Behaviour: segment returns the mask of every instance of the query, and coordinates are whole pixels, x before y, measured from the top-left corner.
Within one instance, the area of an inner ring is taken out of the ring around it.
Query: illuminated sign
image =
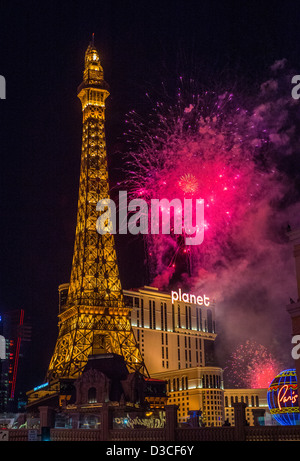
[[[48,386],[49,383],[48,382],[43,384],[42,384],[34,388],[33,390],[36,391]]]
[[[288,406],[293,406],[298,400],[298,393],[294,392],[296,391],[289,387],[291,386],[286,384],[280,387],[277,393],[277,406],[281,411],[283,405],[285,407]],[[297,388],[296,384],[294,387]]]
[[[137,415],[130,417],[128,414],[124,417],[118,417],[114,418],[113,422],[115,428],[129,428],[133,429],[145,427],[146,428],[161,428],[165,427],[165,415],[160,412],[158,415],[151,415],[148,417],[140,417]]]
[[[182,293],[182,289],[179,289],[177,293],[177,291],[171,291],[172,304],[175,301],[182,301],[187,303],[196,304],[200,305],[200,306],[204,305],[208,307],[210,303],[209,297],[205,295],[205,294],[201,296],[199,295],[197,296],[193,294],[186,293]]]
[[[299,424],[300,417],[298,401],[298,388],[296,370],[294,369],[287,369],[278,374],[272,381],[268,389],[267,396],[268,404],[272,417],[278,421],[282,425],[294,425]]]

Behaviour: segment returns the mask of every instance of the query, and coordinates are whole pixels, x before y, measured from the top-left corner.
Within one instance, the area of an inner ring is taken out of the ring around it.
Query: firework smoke
[[[296,73],[286,71],[286,63],[283,59],[272,66],[270,79],[261,85],[259,93],[245,104],[238,102],[242,99],[229,92],[218,94],[212,91],[191,94],[180,89],[174,107],[157,103],[151,119],[145,122],[134,112],[130,114],[130,150],[126,166],[128,174],[127,187],[133,197],[142,198],[148,202],[152,199],[201,198],[205,204],[205,229],[204,242],[197,246],[186,246],[178,235],[145,235],[145,243],[152,283],[160,289],[168,289],[179,281],[185,288],[195,291],[205,289],[216,300],[218,325],[223,331],[225,344],[237,344],[254,333],[258,341],[282,353],[282,342],[290,343],[290,321],[284,307],[291,296],[297,297],[292,253],[286,234],[288,224],[294,227],[299,225],[298,189],[299,173],[299,103],[291,98],[291,76]],[[290,358],[287,352],[284,359]]]

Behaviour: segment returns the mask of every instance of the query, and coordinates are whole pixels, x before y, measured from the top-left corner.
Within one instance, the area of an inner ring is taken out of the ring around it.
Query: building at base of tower
[[[39,423],[45,427],[51,427],[69,429],[99,429],[105,409],[109,409],[111,418],[115,428],[127,426],[126,421],[147,421],[143,423],[150,425],[154,420],[164,422],[163,410],[167,402],[166,386],[164,380],[146,378],[138,371],[129,373],[123,356],[113,354],[90,355],[82,375],[74,380],[59,380],[51,384],[46,383],[28,393],[29,402],[27,408],[27,413],[33,418],[39,419]],[[30,417],[26,420],[30,425]]]

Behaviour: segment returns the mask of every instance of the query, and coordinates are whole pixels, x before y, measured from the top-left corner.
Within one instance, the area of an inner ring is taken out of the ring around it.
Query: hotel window
[[[145,300],[141,299],[141,326],[143,329],[144,325],[144,301]]]
[[[189,306],[185,306],[185,311],[186,325],[186,329],[191,329],[191,307]]]
[[[153,301],[149,300],[149,317],[150,329],[156,329],[156,318],[155,305],[155,301]]]
[[[167,331],[167,308],[166,303],[161,302],[161,329]]]
[[[165,328],[166,332],[168,330],[167,313],[167,306],[165,302],[164,305],[164,310],[165,324]]]
[[[181,318],[180,309],[180,305],[178,305],[177,314],[177,328],[181,328]]]
[[[213,333],[213,327],[212,316],[212,312],[209,308],[207,311],[207,331],[211,333],[212,331]]]
[[[174,306],[172,303],[172,330],[175,331],[175,313]]]

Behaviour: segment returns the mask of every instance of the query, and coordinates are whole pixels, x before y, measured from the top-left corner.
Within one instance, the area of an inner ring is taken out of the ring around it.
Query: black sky
[[[102,61],[106,81],[110,84],[111,95],[108,101],[106,130],[111,184],[118,180],[123,161],[117,153],[122,147],[125,114],[133,108],[142,113],[147,111],[145,91],[159,94],[162,80],[172,89],[179,74],[195,72],[205,80],[209,74],[214,80],[238,77],[255,85],[257,80],[261,82],[268,68],[275,60],[285,58],[296,68],[300,62],[300,4],[296,1],[291,2],[174,0],[170,1],[117,0],[71,1],[2,1],[0,5],[0,74],[6,78],[8,99],[0,101],[1,203],[1,227],[0,312],[22,307],[32,320],[33,328],[32,352],[24,382],[28,389],[42,382],[52,353],[57,335],[58,284],[69,281],[76,217],[81,141],[81,110],[76,90],[82,79],[84,54],[93,33]],[[132,251],[138,242],[117,238],[120,271],[124,289],[145,283],[142,258],[132,261]]]

